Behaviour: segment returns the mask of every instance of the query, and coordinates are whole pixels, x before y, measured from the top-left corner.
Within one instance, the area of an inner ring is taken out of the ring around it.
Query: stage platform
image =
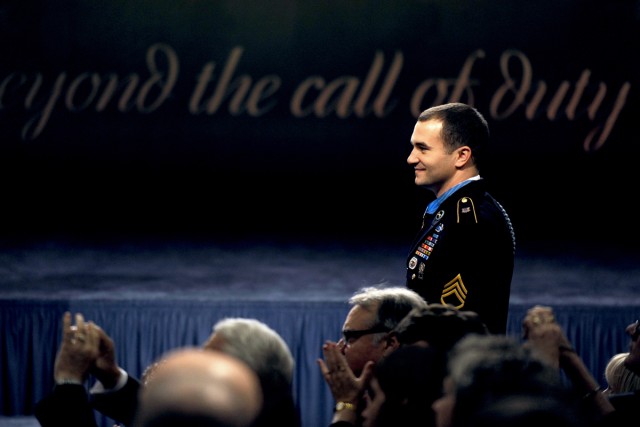
[[[5,242],[0,250],[0,385],[0,426],[28,426],[35,402],[53,387],[52,366],[59,340],[60,321],[63,311],[80,312],[104,328],[114,338],[119,364],[134,375],[140,375],[145,366],[164,351],[180,346],[203,344],[217,320],[226,317],[256,317],[280,332],[291,348],[296,361],[295,390],[303,418],[303,427],[323,427],[329,424],[333,402],[316,363],[325,339],[337,340],[348,308],[346,301],[359,287],[378,284],[403,285],[407,242],[334,241],[314,239],[286,240],[262,237],[241,239],[111,241],[104,243],[55,240],[24,243]],[[629,349],[624,327],[640,317],[640,252],[626,248],[548,241],[519,243],[511,296],[508,334],[520,337],[520,323],[527,309],[536,304],[553,306],[560,322],[593,373],[604,385],[603,372],[609,356]],[[111,421],[100,417],[98,422],[109,427]]]

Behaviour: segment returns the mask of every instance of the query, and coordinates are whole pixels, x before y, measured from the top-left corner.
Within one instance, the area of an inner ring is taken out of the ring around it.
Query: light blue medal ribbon
[[[468,184],[473,181],[481,179],[480,175],[477,175],[464,181],[456,185],[448,190],[443,194],[439,197],[429,203],[422,218],[428,214],[431,215],[435,214],[440,206],[449,196],[460,188]]]

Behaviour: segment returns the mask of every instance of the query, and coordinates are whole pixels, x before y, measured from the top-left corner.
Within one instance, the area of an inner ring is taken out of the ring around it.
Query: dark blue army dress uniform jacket
[[[511,222],[505,210],[486,190],[485,180],[479,179],[462,186],[445,199],[434,214],[425,214],[425,219],[408,255],[406,286],[418,293],[429,303],[450,304],[462,310],[476,311],[492,333],[506,333],[509,298],[514,265],[515,249],[515,237]]]

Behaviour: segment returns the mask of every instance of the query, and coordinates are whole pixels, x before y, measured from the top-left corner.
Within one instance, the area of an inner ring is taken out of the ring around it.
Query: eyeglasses
[[[350,344],[359,338],[365,335],[378,333],[385,332],[389,332],[389,328],[385,327],[382,325],[378,325],[371,328],[362,330],[342,330],[343,339],[346,343]]]

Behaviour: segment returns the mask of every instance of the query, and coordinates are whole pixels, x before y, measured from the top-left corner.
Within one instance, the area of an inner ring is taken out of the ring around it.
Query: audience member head
[[[406,346],[398,349],[380,361],[375,367],[373,376],[370,383],[366,406],[362,413],[364,427],[420,426],[427,427],[435,425],[435,419],[431,404],[441,395],[442,383],[445,372],[445,358],[443,354],[433,348],[416,346]]]
[[[565,404],[562,400],[552,397],[526,394],[502,397],[491,403],[486,407],[479,410],[469,421],[468,427],[584,427],[583,419],[576,416],[575,410]]]
[[[640,390],[640,376],[631,371],[624,363],[629,354],[625,352],[614,355],[609,361],[605,369],[605,378],[608,385],[607,392],[612,393],[625,393]]]
[[[419,345],[435,347],[446,353],[452,348],[454,344],[464,336],[474,333],[484,335],[489,333],[487,327],[481,320],[478,314],[472,311],[461,311],[451,305],[445,305],[437,303],[433,303],[424,308],[413,309],[405,318],[401,320],[391,333],[399,341],[400,345]]]
[[[370,360],[376,362],[397,348],[397,344],[393,346],[386,338],[391,330],[414,308],[426,308],[426,303],[420,295],[405,287],[379,287],[374,286],[361,288],[348,300],[351,307],[343,325],[342,337],[339,343],[342,347],[342,351],[350,368],[356,376],[360,375],[366,363]]]
[[[640,376],[640,321],[636,320],[635,322],[627,326],[625,330],[630,337],[629,352],[625,360],[625,364],[629,370]]]
[[[569,405],[568,392],[562,381],[558,370],[536,356],[532,349],[521,345],[513,338],[502,335],[482,335],[472,334],[463,338],[454,346],[449,355],[447,376],[444,381],[444,395],[433,404],[438,427],[467,427],[478,411],[503,397],[524,395],[534,398],[556,398]]]
[[[162,357],[162,362],[154,366],[153,374],[147,380],[146,386],[141,388],[138,411],[134,423],[135,427],[232,427],[247,427],[252,426],[262,407],[262,394],[258,377],[252,369],[236,358],[221,352],[192,348],[184,348],[171,351]]]
[[[287,344],[279,334],[265,323],[253,318],[226,318],[219,321],[214,325],[212,334],[204,345],[204,349],[216,349],[232,355],[242,360],[255,370],[261,379],[269,379],[270,384],[274,382],[291,385],[293,376],[294,359]]]
[[[204,345],[204,349],[218,350],[238,358],[243,361],[253,369],[259,377],[264,396],[264,407],[257,424],[262,425],[270,425],[271,421],[276,422],[281,426],[296,426],[300,424],[299,414],[294,401],[292,386],[294,365],[294,358],[286,342],[276,331],[261,321],[251,318],[226,318],[219,321],[214,325],[212,334]]]
[[[164,363],[164,359],[163,358],[159,358],[146,367],[142,373],[141,378],[141,383],[144,387],[148,383],[150,379],[154,376],[156,372],[158,367],[163,363]]]

